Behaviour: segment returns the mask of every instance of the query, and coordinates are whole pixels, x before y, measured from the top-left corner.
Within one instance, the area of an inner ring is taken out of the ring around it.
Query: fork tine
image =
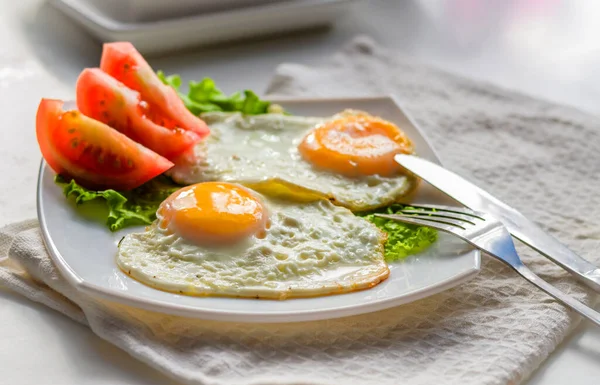
[[[422,216],[440,218],[444,218],[440,220],[448,219],[458,221],[462,221],[472,225],[476,225],[475,221],[476,219],[475,217],[461,214],[457,214],[444,211],[441,212],[428,210],[416,209],[402,209],[397,212],[408,215],[417,216]]]
[[[461,230],[466,230],[461,224],[448,221],[444,221],[435,219],[429,219],[428,217],[424,217],[416,218],[415,216],[411,216],[403,214],[373,214],[377,217],[385,218],[402,222],[421,226],[425,226],[433,228],[458,235]]]
[[[474,211],[465,207],[460,207],[439,205],[419,204],[405,204],[406,206],[418,209],[419,208],[459,214],[466,215],[471,217],[480,219],[485,220],[485,213]]]
[[[450,225],[455,227],[458,232],[458,228],[462,230],[467,230],[470,225],[462,221],[455,218],[441,218],[431,217],[427,215],[422,215],[416,216],[412,214],[408,215],[400,213],[399,215],[411,217],[417,219],[439,223],[446,225]]]

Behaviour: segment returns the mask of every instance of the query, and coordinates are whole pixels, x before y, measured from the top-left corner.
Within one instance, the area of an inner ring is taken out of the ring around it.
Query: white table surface
[[[600,25],[597,21],[600,11],[600,1],[545,0],[511,1],[422,0],[416,1],[373,0],[355,6],[330,30],[283,37],[166,57],[149,59],[153,67],[182,74],[187,80],[210,76],[227,92],[245,88],[263,91],[276,65],[282,62],[313,63],[328,55],[354,35],[361,33],[369,34],[388,47],[450,71],[489,81],[561,103],[566,103],[595,114],[600,114]],[[0,191],[0,225],[35,216],[34,188],[39,157],[34,130],[34,114],[40,97],[72,98],[71,90],[82,67],[98,65],[101,46],[63,16],[39,0],[0,0],[0,142],[0,172],[2,183]],[[111,384],[170,385],[176,383],[100,339],[84,327],[44,307],[0,289],[0,384],[22,385],[29,384]],[[528,384],[596,385],[600,376],[600,330],[582,326],[559,348],[533,376]],[[470,5],[469,11],[458,11]]]

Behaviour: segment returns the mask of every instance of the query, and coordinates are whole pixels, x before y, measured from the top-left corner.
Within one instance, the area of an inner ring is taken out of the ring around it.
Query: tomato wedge
[[[36,119],[36,130],[37,138],[43,157],[53,170],[59,174],[73,178],[85,187],[98,190],[110,188],[117,190],[128,190],[138,186],[171,168],[173,163],[130,139],[123,134],[100,122],[90,118],[76,110],[64,111],[63,106],[64,102],[59,100],[42,99],[38,108]]]
[[[173,159],[190,148],[202,138],[197,133],[179,128],[177,122],[165,116],[152,105],[142,100],[139,92],[130,89],[120,82],[98,68],[88,68],[81,73],[77,81],[76,90],[77,107],[85,115],[102,122],[123,133],[130,138],[169,159]]]
[[[100,67],[104,71],[130,88],[139,92],[143,100],[150,104],[152,109],[159,112],[162,116],[171,120],[180,128],[192,131],[203,137],[209,134],[209,128],[203,121],[194,115],[187,109],[175,90],[171,87],[164,84],[162,82],[142,56],[130,42],[117,42],[113,43],[104,43]]]

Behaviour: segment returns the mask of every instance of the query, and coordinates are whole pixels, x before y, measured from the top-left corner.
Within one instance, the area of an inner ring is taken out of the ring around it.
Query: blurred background
[[[0,26],[2,55],[17,55],[21,51],[31,51],[58,80],[71,86],[82,67],[98,65],[101,40],[128,39],[148,55],[151,66],[182,74],[186,80],[210,75],[226,92],[250,87],[258,92],[263,91],[275,67],[281,62],[315,63],[331,54],[356,34],[367,34],[382,44],[400,53],[445,70],[492,82],[596,113],[600,112],[600,76],[596,70],[600,65],[600,25],[597,21],[600,10],[600,2],[581,0],[362,0],[183,0],[166,2],[161,0],[3,0]]]
[[[130,40],[144,53],[154,68],[181,74],[186,81],[212,77],[227,94],[244,88],[263,93],[277,65],[284,62],[316,64],[326,59],[356,35],[366,35],[397,53],[443,70],[492,83],[600,115],[600,1],[594,0],[15,0],[0,0],[0,103],[4,127],[23,131],[3,148],[17,149],[10,162],[1,162],[0,174],[7,175],[17,165],[22,170],[19,177],[32,195],[24,199],[23,191],[7,186],[13,182],[5,178],[5,188],[0,190],[0,202],[22,202],[9,205],[3,212],[5,222],[35,216],[34,188],[39,160],[33,127],[35,110],[41,97],[72,99],[74,84],[82,68],[98,66],[102,40]],[[0,362],[5,364],[0,383],[24,384],[45,383],[80,384],[83,378],[97,384],[168,384],[169,380],[91,334],[89,330],[44,307],[0,290],[0,317],[4,322],[0,334]],[[572,373],[589,373],[589,384],[595,384],[600,376],[600,330],[581,327],[535,375],[528,385],[572,383]]]

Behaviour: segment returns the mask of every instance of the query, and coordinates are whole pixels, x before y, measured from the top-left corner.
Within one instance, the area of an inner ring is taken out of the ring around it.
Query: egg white
[[[292,203],[279,200],[263,199],[270,215],[270,226],[264,238],[250,237],[233,245],[217,247],[202,247],[157,226],[158,220],[141,233],[127,235],[120,243],[117,259],[118,266],[129,275],[145,284],[166,291],[190,295],[209,296],[226,296],[280,299],[295,297],[306,297],[341,293],[373,287],[389,276],[389,270],[385,261],[383,245],[387,236],[371,223],[354,215],[347,209],[336,206],[325,200],[308,203]]]
[[[331,171],[318,169],[303,159],[297,148],[306,134],[317,125],[331,118],[289,116],[278,114],[268,114],[253,116],[245,116],[239,113],[216,113],[203,114],[202,118],[210,125],[211,132],[209,137],[195,147],[193,156],[182,157],[168,173],[177,183],[190,184],[206,181],[224,181],[240,183],[266,194],[289,198],[307,200],[326,199],[355,211],[366,210],[390,205],[413,190],[417,179],[401,174],[390,177],[375,175],[359,177],[348,177]],[[345,116],[359,111],[344,111]]]

